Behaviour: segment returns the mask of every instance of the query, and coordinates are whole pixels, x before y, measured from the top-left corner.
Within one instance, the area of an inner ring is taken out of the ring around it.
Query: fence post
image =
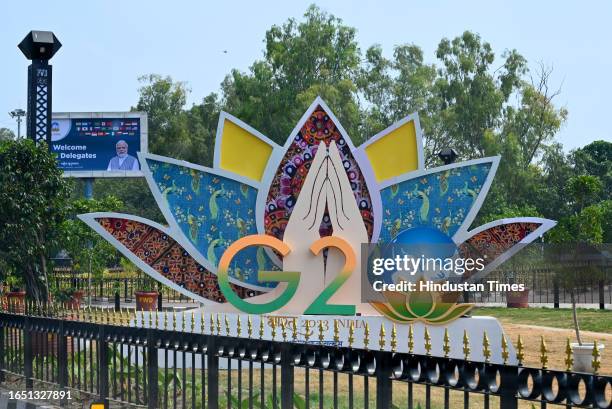
[[[209,336],[207,342],[207,372],[208,402],[207,409],[218,409],[219,377],[219,359],[216,348],[216,340],[214,336]]]
[[[147,354],[148,376],[148,409],[156,409],[158,405],[158,354],[156,334],[155,330],[149,328],[147,331]]]
[[[120,295],[119,292],[120,291],[116,291],[114,295],[114,310],[117,311],[121,311]]]
[[[68,369],[67,364],[68,360],[67,345],[67,337],[65,336],[64,325],[64,321],[59,319],[59,326],[57,335],[58,371],[58,380],[60,391],[65,391],[68,383]],[[63,402],[61,402],[63,407]]]
[[[558,309],[559,307],[559,284],[558,279],[555,278],[553,282],[554,300],[554,308]]]
[[[100,350],[99,357],[100,360],[98,368],[99,374],[99,396],[106,406],[104,407],[108,407],[109,387],[109,371],[108,364],[109,360],[108,351],[108,343],[106,339],[105,326],[100,324],[98,332],[98,346]]]
[[[292,360],[292,355],[291,344],[287,343],[283,343],[281,346],[281,409],[293,409],[294,379],[294,367],[291,362]]]
[[[500,405],[500,409],[518,409],[518,404],[517,392],[518,388],[518,367],[514,366],[504,365],[500,367],[500,383],[499,387]]]
[[[599,294],[599,308],[600,310],[604,310],[605,309],[605,305],[604,286],[604,282],[603,280],[599,280],[598,284]]]
[[[376,364],[376,409],[387,409],[392,407],[392,381],[390,377],[391,371],[391,352],[379,351],[375,354]]]
[[[124,301],[126,301],[127,303],[128,297],[128,280],[126,277],[124,280]]]
[[[24,372],[26,387],[27,389],[31,389],[33,386],[33,338],[32,340],[33,335],[30,326],[29,317],[26,315],[24,315],[23,333],[24,347]]]
[[[5,342],[5,328],[2,324],[2,326],[0,326],[0,383],[4,382],[5,380],[5,348],[4,350]]]

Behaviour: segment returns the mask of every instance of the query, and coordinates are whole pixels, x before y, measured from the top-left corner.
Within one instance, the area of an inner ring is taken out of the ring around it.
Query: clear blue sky
[[[138,75],[150,73],[164,74],[188,83],[192,91],[189,102],[197,102],[210,91],[217,91],[225,75],[234,67],[245,71],[253,61],[261,57],[265,32],[272,24],[280,24],[290,17],[301,17],[311,1],[82,1],[78,2],[29,0],[3,2],[0,26],[0,127],[17,128],[6,112],[26,105],[26,60],[16,46],[30,29],[53,30],[64,45],[52,61],[54,66],[54,111],[108,111],[127,110],[137,102]],[[333,0],[316,2],[319,6],[343,19],[346,24],[356,27],[362,50],[375,43],[381,44],[388,56],[396,44],[414,43],[422,47],[429,62],[433,62],[435,49],[441,38],[457,36],[465,30],[475,31],[491,44],[498,55],[508,48],[515,48],[527,58],[534,68],[538,60],[554,67],[553,85],[562,85],[562,93],[555,102],[569,109],[569,120],[557,137],[568,151],[597,139],[611,140],[609,96],[612,92],[612,56],[610,44],[612,37],[612,2],[472,1],[381,1]]]

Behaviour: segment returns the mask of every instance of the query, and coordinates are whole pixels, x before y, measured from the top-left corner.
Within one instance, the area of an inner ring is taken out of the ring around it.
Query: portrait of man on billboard
[[[119,140],[116,144],[116,153],[117,155],[110,159],[107,169],[107,171],[136,171],[140,170],[139,162],[138,162],[137,158],[128,154],[128,144],[123,140]]]

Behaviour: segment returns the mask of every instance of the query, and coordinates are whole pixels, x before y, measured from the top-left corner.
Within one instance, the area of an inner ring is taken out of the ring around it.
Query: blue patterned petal
[[[449,165],[429,170],[413,172],[401,180],[396,180],[381,189],[381,196],[383,208],[383,217],[379,242],[388,242],[403,230],[415,227],[427,227],[436,228],[452,238],[457,232],[467,229],[477,213],[488,190],[496,169],[499,158],[495,157]]]
[[[149,184],[160,207],[170,223],[178,228],[189,242],[207,259],[212,270],[216,271],[219,260],[224,252],[233,242],[246,235],[257,234],[255,215],[255,204],[258,190],[252,186],[230,177],[219,174],[223,172],[157,157],[153,160],[148,154],[145,161],[151,180]],[[242,251],[235,257],[229,272],[230,276],[242,282],[263,287],[274,287],[276,283],[262,283],[257,281],[257,271],[262,270],[271,270],[275,268],[263,249],[250,248]]]

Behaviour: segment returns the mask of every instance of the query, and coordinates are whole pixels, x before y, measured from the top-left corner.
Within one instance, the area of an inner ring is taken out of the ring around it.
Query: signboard
[[[54,113],[51,122],[51,143],[50,150],[57,155],[58,165],[64,172],[65,177],[138,177],[143,176],[137,152],[147,153],[147,113],[135,112],[124,112],[122,113]]]

